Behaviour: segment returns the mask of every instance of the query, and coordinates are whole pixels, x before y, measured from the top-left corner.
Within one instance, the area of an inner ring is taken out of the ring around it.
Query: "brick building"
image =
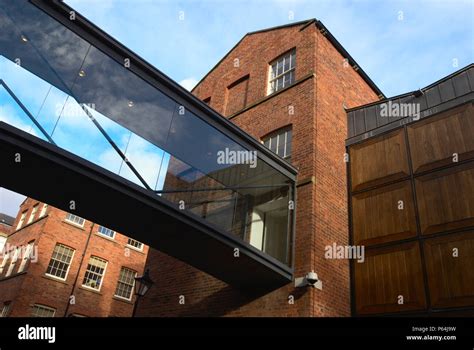
[[[0,303],[2,316],[53,316],[57,317],[68,316],[131,316],[134,304],[133,294],[134,276],[143,273],[148,247],[123,235],[86,220],[30,198],[27,198],[22,204],[6,243],[5,252],[0,260]]]
[[[12,229],[13,222],[16,219],[8,215],[1,213],[0,214],[0,252],[2,251],[7,239],[7,238],[10,233]]]
[[[319,20],[309,20],[246,34],[194,88],[193,93],[255,138],[284,158],[298,169],[296,225],[293,260],[295,277],[301,277],[311,270],[316,272],[323,284],[322,290],[311,288],[297,288],[291,284],[264,294],[250,294],[241,289],[232,287],[189,265],[153,249],[149,253],[147,266],[156,285],[141,302],[138,315],[170,316],[350,316],[349,275],[349,264],[347,260],[325,259],[325,247],[333,244],[348,245],[348,234],[345,147],[346,131],[346,109],[378,100],[383,94]],[[256,246],[263,244],[261,240],[250,240],[250,244]],[[257,218],[250,225],[258,225],[262,218]]]

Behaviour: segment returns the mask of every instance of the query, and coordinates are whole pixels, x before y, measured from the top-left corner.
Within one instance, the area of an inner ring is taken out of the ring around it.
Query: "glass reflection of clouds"
[[[42,134],[27,115],[12,100],[11,96],[0,88],[0,119],[42,138],[51,138],[58,146],[147,188],[154,190],[162,197],[173,203],[186,202],[188,211],[235,235],[286,264],[291,265],[292,216],[288,209],[288,201],[294,197],[291,191],[294,182],[259,157],[256,168],[250,168],[248,164],[228,164],[216,161],[218,152],[227,149],[233,151],[256,151],[246,148],[135,74],[118,58],[109,56],[25,0],[13,1],[0,0],[0,76],[41,126],[47,135]]]

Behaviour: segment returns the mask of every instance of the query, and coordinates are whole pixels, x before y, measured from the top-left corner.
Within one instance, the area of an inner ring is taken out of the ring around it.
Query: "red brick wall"
[[[347,244],[348,231],[347,225],[345,164],[343,158],[346,135],[345,116],[343,101],[348,106],[376,100],[376,96],[353,69],[342,70],[342,57],[312,24],[301,31],[299,26],[263,32],[245,37],[239,45],[194,89],[193,93],[203,99],[211,97],[211,107],[228,116],[233,113],[231,120],[255,138],[260,139],[267,134],[284,126],[291,125],[293,131],[292,164],[299,169],[298,181],[307,183],[297,188],[297,197],[295,255],[294,261],[295,277],[300,277],[312,269],[318,273],[323,283],[323,291],[310,288],[294,288],[292,283],[263,296],[250,295],[151,248],[147,265],[156,284],[141,303],[138,311],[139,315],[175,316],[349,316],[349,277],[347,261],[324,260],[324,246],[333,242]],[[269,63],[280,55],[296,46],[296,84],[288,89],[271,97],[266,98]],[[229,105],[233,107],[234,101],[229,101],[228,85],[249,74],[246,103],[247,110],[227,113]],[[287,303],[290,295],[294,295],[294,304]],[[179,304],[180,296],[185,296],[185,304]]]
[[[126,246],[128,240],[126,236],[116,233],[114,240],[105,238],[97,233],[98,225],[94,225],[87,249],[84,253],[88,236],[91,231],[92,223],[87,220],[82,228],[65,221],[66,213],[53,207],[49,207],[46,216],[22,228],[9,236],[7,243],[11,246],[22,246],[34,239],[38,254],[38,262],[28,264],[27,272],[22,274],[14,274],[9,278],[4,278],[4,274],[0,276],[0,304],[6,301],[13,301],[11,316],[28,316],[31,312],[31,306],[36,303],[55,308],[57,317],[65,315],[67,303],[77,276],[78,278],[74,293],[76,303],[69,306],[68,314],[75,313],[90,316],[130,316],[133,308],[132,302],[120,300],[114,296],[120,270],[122,266],[130,268],[142,275],[149,247],[145,246],[143,252],[139,252]],[[66,280],[62,281],[45,275],[52,253],[56,243],[61,243],[75,249],[73,259]],[[95,255],[108,261],[103,283],[99,292],[84,289],[81,285],[90,255]],[[37,201],[28,198],[19,211],[19,217],[24,209],[30,209]],[[79,271],[82,253],[85,259]],[[41,203],[37,215],[39,215]]]
[[[323,292],[317,294],[314,300],[313,315],[318,316],[350,316],[350,303],[349,264],[348,260],[327,260],[324,256],[326,244],[348,245],[348,230],[346,164],[343,157],[345,152],[345,140],[347,136],[347,118],[344,105],[348,108],[378,100],[377,95],[365,82],[353,68],[344,63],[344,58],[318,30],[316,39],[317,49],[315,57],[316,65],[316,74],[319,78],[316,82],[316,149],[314,171],[316,181],[315,210],[316,223],[315,236],[313,242],[315,270],[323,282]]]

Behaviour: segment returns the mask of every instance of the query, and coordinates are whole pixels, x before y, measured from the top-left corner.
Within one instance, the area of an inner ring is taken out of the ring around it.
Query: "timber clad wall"
[[[359,315],[408,312],[419,314],[436,311],[441,312],[462,308],[464,314],[471,314],[474,307],[474,108],[472,101],[459,106],[349,146],[350,164],[352,241],[366,246],[366,260],[362,263],[352,262],[355,293],[355,313]]]
[[[345,58],[313,24],[300,24],[249,34],[198,84],[193,93],[205,101],[210,101],[211,106],[258,140],[279,129],[292,126],[292,147],[291,162],[299,171],[298,178],[295,243],[293,260],[296,277],[301,277],[313,269],[323,282],[323,291],[312,288],[295,288],[292,283],[274,291],[263,295],[232,287],[192,267],[151,248],[147,262],[151,276],[156,284],[140,302],[137,315],[147,316],[350,316],[349,263],[343,259],[325,259],[325,246],[334,244],[343,245],[348,243],[346,172],[343,156],[345,151],[344,141],[347,134],[345,106],[352,107],[378,100],[377,95],[356,70],[345,64]],[[269,63],[292,49],[296,51],[296,83],[267,97]],[[185,296],[185,304],[179,304],[180,296]],[[289,303],[289,295],[294,296],[294,304]],[[213,251],[202,251],[205,256]]]

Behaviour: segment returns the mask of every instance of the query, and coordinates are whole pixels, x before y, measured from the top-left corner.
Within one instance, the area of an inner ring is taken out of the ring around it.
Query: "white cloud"
[[[15,110],[10,105],[6,104],[7,105],[0,105],[0,120],[19,129],[29,133],[37,137],[37,134],[33,127],[33,123],[27,123],[19,117]]]
[[[198,80],[193,77],[189,77],[191,78],[187,78],[180,81],[179,84],[189,91],[191,91],[198,82]]]

